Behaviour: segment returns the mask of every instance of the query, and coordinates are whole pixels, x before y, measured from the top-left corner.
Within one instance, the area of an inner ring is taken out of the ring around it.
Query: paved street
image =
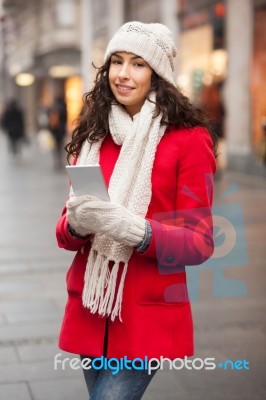
[[[67,195],[67,180],[64,172],[53,172],[51,155],[42,153],[37,145],[24,147],[22,157],[14,160],[8,153],[4,136],[0,133],[0,276],[0,400],[84,400],[88,397],[81,372],[69,368],[54,370],[53,362],[54,356],[58,352],[57,339],[66,298],[65,285],[65,273],[74,254],[56,248],[54,229]],[[195,325],[195,341],[196,349],[194,357],[214,357],[218,362],[248,360],[250,369],[232,370],[218,367],[214,370],[163,370],[156,375],[143,400],[262,400],[266,398],[265,372],[266,354],[265,332],[266,328],[265,305],[266,247],[265,243],[266,231],[266,180],[237,173],[226,173],[216,185],[217,205],[237,204],[237,210],[244,210],[244,234],[247,244],[248,264],[225,268],[224,277],[232,282],[242,282],[242,286],[247,288],[247,295],[240,297],[219,297],[213,295],[213,274],[211,270],[199,271],[199,300],[192,303]],[[219,199],[234,183],[239,188],[220,201]]]

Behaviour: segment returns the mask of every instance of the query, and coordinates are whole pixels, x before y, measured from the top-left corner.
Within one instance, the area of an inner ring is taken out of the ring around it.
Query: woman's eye
[[[117,64],[115,65],[120,64],[121,64],[121,61],[119,60],[111,60],[112,65],[113,64]]]
[[[135,63],[135,66],[140,67],[144,67],[144,64],[142,63]]]

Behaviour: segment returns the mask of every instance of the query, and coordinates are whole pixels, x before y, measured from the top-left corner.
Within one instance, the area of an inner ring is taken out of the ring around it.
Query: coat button
[[[174,261],[174,257],[172,256],[168,256],[166,260],[169,264],[170,263]]]

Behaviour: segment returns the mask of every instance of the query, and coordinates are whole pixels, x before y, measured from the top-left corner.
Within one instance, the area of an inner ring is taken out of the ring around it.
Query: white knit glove
[[[125,207],[111,202],[103,201],[93,196],[86,195],[77,197],[68,201],[66,205],[67,209],[67,218],[70,225],[79,235],[84,236],[90,233],[95,233],[104,234],[112,238],[116,241],[121,242],[126,245],[134,247],[142,241],[145,235],[145,228],[146,224],[145,219],[130,213]]]
[[[94,231],[89,227],[87,219],[83,217],[82,212],[84,204],[88,201],[88,196],[80,196],[76,197],[72,197],[72,199],[67,201],[66,206],[66,215],[68,223],[71,227],[71,231],[74,231],[74,234],[76,234],[81,237],[85,237],[90,234],[94,234],[97,232],[95,231]]]

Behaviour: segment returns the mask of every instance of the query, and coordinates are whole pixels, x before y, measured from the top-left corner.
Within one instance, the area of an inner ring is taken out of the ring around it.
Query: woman
[[[191,311],[186,284],[185,265],[195,265],[201,263],[211,256],[213,249],[211,213],[212,179],[215,169],[214,144],[215,140],[208,131],[203,116],[175,86],[172,76],[176,51],[170,32],[164,25],[130,22],[123,25],[110,41],[105,54],[105,63],[98,71],[94,87],[84,98],[84,109],[67,149],[69,156],[74,156],[78,164],[100,164],[110,196],[110,202],[101,201],[93,196],[71,196],[57,225],[57,239],[60,247],[77,252],[67,276],[67,286],[69,297],[60,336],[59,345],[61,349],[92,358],[96,357],[137,359],[166,357],[173,359],[193,355],[193,332]],[[86,382],[92,399],[140,399],[154,374],[132,368],[131,370],[124,369],[115,375],[109,370],[96,371],[91,369],[84,371]]]

